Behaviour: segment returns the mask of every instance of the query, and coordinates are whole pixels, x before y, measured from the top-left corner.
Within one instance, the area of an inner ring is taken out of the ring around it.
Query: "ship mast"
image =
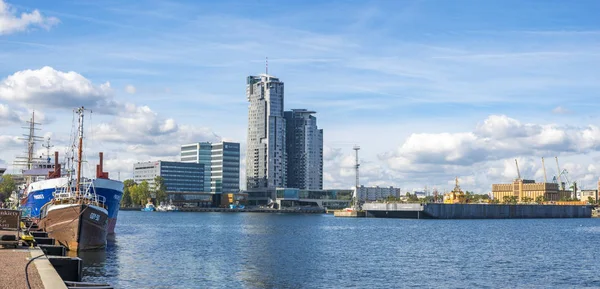
[[[81,107],[76,109],[76,113],[79,115],[78,136],[78,152],[77,163],[76,186],[76,195],[79,196],[80,187],[81,181],[82,157],[83,135],[83,128],[84,112],[85,108],[83,106]]]

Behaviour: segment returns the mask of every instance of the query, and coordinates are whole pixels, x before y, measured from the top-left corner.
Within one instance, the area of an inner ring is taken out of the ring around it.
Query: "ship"
[[[28,148],[26,157],[18,164],[25,167],[22,172],[23,176],[26,178],[21,195],[20,205],[24,216],[30,217],[35,220],[39,220],[42,206],[51,201],[56,190],[69,184],[69,178],[63,175],[62,166],[59,162],[59,157],[58,152],[54,152],[54,162],[52,165],[48,156],[45,163],[40,162],[39,159],[33,157],[36,142],[41,139],[35,135],[36,127],[35,114],[32,114],[32,117],[28,124],[29,133],[27,139]],[[110,179],[108,173],[103,171],[103,153],[99,152],[99,163],[96,167],[96,176],[92,179],[84,179],[85,183],[91,183],[91,187],[95,194],[101,197],[105,200],[104,204],[108,212],[108,234],[114,234],[121,200],[123,192],[123,182]],[[49,149],[51,147],[49,143],[45,147]]]
[[[93,182],[85,182],[82,177],[83,139],[83,117],[85,109],[82,107],[75,110],[79,117],[77,144],[77,168],[74,180],[71,174],[72,170],[68,170],[67,183],[53,192],[53,198],[40,209],[40,227],[46,231],[50,237],[71,251],[81,251],[102,249],[106,247],[108,220],[108,212],[105,207],[104,197],[98,196],[93,188]]]

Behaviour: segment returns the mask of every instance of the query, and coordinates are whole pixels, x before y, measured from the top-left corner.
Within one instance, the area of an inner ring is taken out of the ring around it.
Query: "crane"
[[[562,173],[560,169],[558,159],[556,155],[555,157],[557,168],[557,178],[559,186],[562,189],[560,190],[565,190],[564,184],[561,182],[561,178],[560,177]]]
[[[545,165],[544,161],[544,157],[540,158],[542,159],[542,163],[544,175],[544,183],[547,183],[547,178]]]
[[[518,165],[517,159],[515,159],[516,167],[519,181],[521,178],[521,176],[520,171]]]

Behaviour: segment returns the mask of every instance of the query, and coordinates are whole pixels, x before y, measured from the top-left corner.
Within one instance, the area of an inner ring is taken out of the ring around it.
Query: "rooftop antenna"
[[[356,145],[352,148],[355,150],[355,171],[356,175],[355,186],[355,195],[354,210],[358,210],[360,209],[359,202],[358,189],[359,191],[359,165],[358,152],[360,149],[360,147]]]
[[[268,57],[266,57],[266,73],[268,76]]]
[[[46,153],[48,163],[50,163],[50,149],[55,146],[50,144],[50,140],[51,140],[49,136],[47,139],[47,140],[46,144],[42,144],[43,147],[47,149],[47,155]]]

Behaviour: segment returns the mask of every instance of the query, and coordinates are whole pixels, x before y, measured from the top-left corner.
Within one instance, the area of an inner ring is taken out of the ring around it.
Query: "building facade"
[[[146,180],[152,190],[155,186],[154,178],[158,176],[162,176],[167,192],[203,192],[204,187],[204,165],[196,163],[170,162],[166,161],[153,161],[149,162],[137,163],[133,165],[133,180],[138,184]]]
[[[216,194],[227,193],[234,193],[239,192],[240,174],[240,144],[231,142],[220,142],[222,143],[213,144],[211,152],[211,164],[210,169],[211,179],[210,177],[211,192]]]
[[[274,76],[262,74],[260,76],[247,76],[246,96],[249,103],[248,110],[248,124],[246,166],[246,183],[249,196],[249,200],[264,202],[274,197],[275,187],[285,187],[287,182],[286,177],[286,158],[285,135],[286,128],[284,116],[284,83]]]
[[[287,165],[286,169],[287,183],[287,187],[300,189],[319,190],[323,189],[323,130],[317,128],[317,120],[314,115],[316,112],[303,109],[293,109],[290,111],[285,111],[284,116],[286,124],[286,143]]]
[[[571,191],[564,191],[559,189],[559,185],[556,183],[537,183],[533,180],[515,179],[513,183],[505,184],[492,184],[492,190],[493,198],[502,202],[511,197],[516,197],[517,202],[524,202],[524,200],[528,200],[532,202],[538,201],[538,198],[543,197],[545,201],[559,201],[563,198],[567,198],[571,196]]]
[[[397,198],[401,197],[401,188],[394,188],[393,186],[387,187],[381,187],[377,186],[371,187],[366,187],[362,185],[358,187],[358,190],[356,190],[356,187],[352,187],[353,191],[356,191],[358,199],[363,202],[368,201],[372,201],[383,200],[389,197]]]
[[[198,163],[203,164],[205,168],[203,177],[204,183],[204,192],[209,192],[214,194],[238,192],[240,180],[240,144],[232,142],[223,142],[214,144],[209,142],[198,142],[200,143],[189,144],[181,146],[181,161],[188,163]]]
[[[197,143],[189,144],[181,146],[180,161],[186,163],[199,163],[204,165],[204,170],[203,181],[204,185],[203,192],[211,192],[211,176],[212,146],[210,142],[199,142]]]

